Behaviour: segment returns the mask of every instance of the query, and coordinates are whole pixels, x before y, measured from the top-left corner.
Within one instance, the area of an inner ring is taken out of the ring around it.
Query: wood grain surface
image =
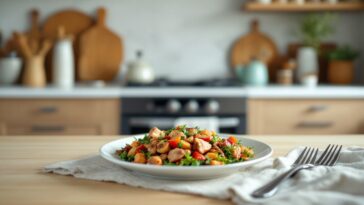
[[[250,32],[238,39],[235,43],[232,48],[231,55],[231,64],[234,69],[239,65],[245,65],[249,63],[252,59],[257,59],[265,63],[269,66],[278,56],[278,51],[276,46],[272,39],[267,36],[268,35],[261,33],[259,27],[259,22],[256,20],[252,20],[251,25]]]
[[[87,30],[81,35],[80,40],[80,49],[79,51],[80,55],[78,63],[78,69],[79,79],[87,81],[92,80],[101,80],[110,81],[115,78],[119,71],[123,56],[122,42],[120,37],[107,28],[106,23],[106,9],[100,7],[97,12],[98,13],[98,17],[96,25]]]
[[[100,182],[78,179],[68,176],[62,176],[54,174],[46,174],[41,172],[41,168],[46,165],[55,162],[65,160],[77,159],[97,154],[100,146],[109,141],[119,138],[121,136],[62,136],[24,136],[14,137],[4,136],[0,138],[0,202],[7,205],[18,204],[40,205],[45,204],[85,204],[89,205],[96,204],[146,204],[146,202],[151,205],[156,204],[161,205],[166,204],[207,204],[211,205],[218,204],[232,204],[231,202],[184,194],[165,192],[133,187],[107,182]],[[308,145],[323,148],[329,143],[364,146],[364,135],[342,135],[340,136],[252,136],[251,137],[269,144],[273,147],[274,152],[274,156],[280,156],[286,153],[293,148],[300,145]]]

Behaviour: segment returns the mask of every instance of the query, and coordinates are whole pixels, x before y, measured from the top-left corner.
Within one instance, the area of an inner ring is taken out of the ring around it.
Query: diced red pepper
[[[203,135],[197,134],[196,133],[195,137],[203,140],[209,142],[212,140],[212,136]]]
[[[212,140],[212,136],[204,136],[199,139],[201,139],[205,141],[210,142]]]
[[[202,161],[206,159],[205,156],[204,156],[200,153],[196,151],[194,151],[192,155],[192,157],[196,159],[197,160],[201,160]]]
[[[177,148],[180,141],[181,141],[181,137],[175,137],[175,138],[168,140],[169,144],[172,149]]]
[[[238,139],[237,138],[233,136],[229,136],[227,140],[233,145],[238,143]]]
[[[136,153],[140,153],[141,151],[146,150],[146,146],[145,148],[144,144],[141,145],[136,148],[135,154]]]
[[[129,145],[127,145],[121,150],[128,152],[130,152],[128,151],[132,148],[131,145],[127,144]]]

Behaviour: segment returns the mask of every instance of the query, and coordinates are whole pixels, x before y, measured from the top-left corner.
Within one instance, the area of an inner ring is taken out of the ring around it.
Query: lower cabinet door
[[[250,99],[248,103],[248,134],[276,135],[287,134],[285,135],[314,134],[318,134],[322,135],[329,134],[359,134],[364,133],[364,108],[364,100],[344,99],[345,100],[337,99]]]
[[[3,134],[6,135],[100,135],[101,133],[101,126],[83,125],[55,125],[57,124],[49,125],[50,124],[44,125],[46,124],[38,125],[40,124],[28,125],[11,124],[3,126]]]

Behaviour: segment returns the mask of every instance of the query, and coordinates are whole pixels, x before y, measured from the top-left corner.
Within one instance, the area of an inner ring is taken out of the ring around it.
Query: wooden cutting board
[[[76,10],[62,10],[48,17],[44,23],[42,33],[44,37],[52,40],[56,40],[58,35],[58,30],[60,27],[64,28],[66,35],[70,35],[74,37],[73,47],[75,59],[75,65],[77,65],[77,60],[79,55],[78,50],[79,52],[79,40],[80,34],[89,28],[95,23],[92,17],[87,15],[86,14]],[[52,59],[53,51],[47,53],[46,62],[47,78],[50,79],[52,75],[51,76],[52,68]]]
[[[231,55],[231,67],[235,68],[239,65],[245,65],[249,63],[253,58],[258,59],[265,63],[270,67],[270,66],[278,56],[278,51],[276,46],[274,42],[267,36],[259,31],[259,23],[257,20],[253,20],[251,24],[251,31],[247,35],[243,36],[237,40],[234,44],[232,48]]]
[[[98,17],[96,25],[86,31],[81,35],[80,42],[80,54],[78,64],[79,80],[103,80],[108,81],[113,80],[118,73],[123,58],[122,41],[120,37],[108,29],[105,24],[106,12],[105,8],[99,8],[97,12]]]

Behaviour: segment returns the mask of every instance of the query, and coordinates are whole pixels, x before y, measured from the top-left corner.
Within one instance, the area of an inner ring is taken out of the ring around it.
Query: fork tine
[[[336,163],[340,155],[342,147],[343,147],[341,144],[338,150],[334,156],[332,160],[328,165],[329,166],[334,166]]]
[[[306,157],[304,162],[302,163],[305,164],[309,163],[310,159],[312,156],[314,149],[312,148],[310,148],[308,153]]]
[[[329,144],[325,149],[323,153],[322,153],[320,157],[315,163],[316,164],[321,164],[322,161],[327,154],[327,153],[329,149],[330,147],[331,149],[331,144]]]
[[[338,146],[337,145],[333,145],[329,151],[327,155],[324,159],[320,165],[324,165],[325,166],[329,163],[332,158],[332,157],[336,150]]]
[[[305,147],[296,160],[293,164],[295,165],[299,164],[299,163],[304,155],[305,155],[307,148],[308,147]]]
[[[311,164],[315,164],[314,163],[317,157],[318,151],[318,150],[316,147],[314,154],[309,163]]]
[[[302,158],[299,162],[299,164],[301,164],[305,163],[307,156],[308,155],[309,155],[311,148],[309,147],[307,147],[307,149],[303,156],[302,157]]]
[[[309,148],[306,154],[305,155],[305,156],[301,162],[299,163],[302,164],[306,164],[307,163],[312,152],[312,148],[309,147]]]

